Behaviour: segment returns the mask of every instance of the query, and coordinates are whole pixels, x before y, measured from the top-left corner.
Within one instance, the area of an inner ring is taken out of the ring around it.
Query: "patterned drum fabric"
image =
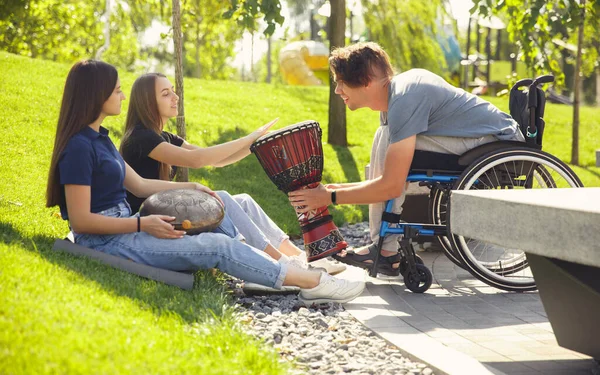
[[[145,200],[140,208],[140,215],[145,216],[155,214],[173,216],[177,219],[172,223],[177,230],[185,230],[187,234],[191,235],[214,230],[219,226],[224,217],[224,209],[221,203],[215,198],[209,194],[200,190],[188,189],[174,189],[160,192],[152,195]]]
[[[257,157],[261,165],[274,184],[282,191],[286,193],[300,189],[316,187],[321,180],[323,167],[323,155],[321,143],[322,130],[316,121],[305,121],[300,123],[286,127],[261,137],[251,145],[250,149]],[[298,219],[302,229],[305,248],[309,262],[337,253],[347,247],[346,243],[334,223],[327,207],[322,207],[304,214],[299,214]]]

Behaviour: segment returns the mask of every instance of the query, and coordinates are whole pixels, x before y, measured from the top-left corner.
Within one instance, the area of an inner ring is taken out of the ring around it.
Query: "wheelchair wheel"
[[[537,189],[583,187],[582,183],[570,167],[555,157],[542,151],[523,148],[510,148],[491,155],[486,155],[476,161],[463,172],[456,182],[453,190],[508,189]],[[528,291],[537,289],[523,250],[505,248],[489,243],[452,234],[449,237],[455,252],[470,272],[476,277],[489,285],[508,291]],[[449,221],[448,229],[451,234],[451,225]]]
[[[428,212],[431,223],[437,225],[446,225],[448,209],[448,191],[442,188],[436,187],[432,187],[430,192]],[[438,236],[437,239],[448,259],[449,259],[456,265],[464,269],[465,267],[458,256],[453,250],[451,242],[447,236]]]
[[[403,257],[400,262],[399,267],[400,274],[404,276],[409,266],[408,267],[408,262],[406,259],[406,257]],[[424,261],[423,260],[419,255],[415,255],[415,263],[418,264],[424,265]]]
[[[429,289],[432,284],[433,276],[431,272],[427,267],[422,264],[416,264],[416,272],[408,272],[404,275],[404,279],[405,285],[408,289],[415,293],[423,293]]]
[[[438,225],[446,225],[447,221],[448,207],[448,200],[449,194],[447,190],[434,187],[431,191],[430,198],[429,213],[431,216],[431,223]],[[523,255],[513,260],[510,264],[506,263],[498,264],[494,262],[485,264],[491,271],[503,275],[507,275],[521,270],[527,266],[527,263],[523,253]],[[446,256],[455,264],[464,269],[466,268],[459,255],[455,253],[449,238],[445,236],[438,236],[438,240],[442,247]]]

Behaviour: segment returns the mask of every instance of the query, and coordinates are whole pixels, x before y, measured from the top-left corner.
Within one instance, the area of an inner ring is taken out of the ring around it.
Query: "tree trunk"
[[[202,70],[201,72],[202,69],[200,61],[200,47],[201,43],[200,36],[200,22],[197,22],[196,24],[195,53],[195,61],[196,65],[195,74],[196,78],[201,78]]]
[[[485,42],[485,50],[486,60],[487,62],[485,75],[487,87],[488,87],[488,94],[491,94],[491,84],[490,80],[491,74],[491,62],[492,58],[491,53],[491,28],[487,28],[487,30]]]
[[[177,123],[177,134],[184,139],[186,139],[186,133],[184,111],[184,96],[183,77],[182,54],[182,35],[180,19],[180,4],[179,0],[172,0],[173,24],[174,45],[175,61],[176,92],[179,97]],[[176,180],[186,182],[188,181],[188,172],[187,168],[178,168],[177,173]]]
[[[104,38],[105,38],[103,46],[99,48],[95,56],[95,60],[101,60],[103,53],[109,48],[110,44],[110,27],[111,5],[111,0],[105,0],[105,11],[104,15],[106,19],[104,27]]]
[[[254,71],[254,31],[252,31],[251,34],[251,49],[250,64],[251,80],[256,83],[256,79]]]
[[[271,83],[272,75],[272,63],[271,59],[272,49],[272,38],[270,34],[267,39],[267,45],[266,66],[267,71],[266,78],[266,83]]]
[[[343,101],[335,92],[336,85],[333,79],[330,79],[329,109],[328,142],[332,145],[347,146],[346,115],[346,108]],[[346,17],[345,0],[330,0],[331,10],[331,15],[329,21],[329,31],[330,51],[337,47],[343,47],[345,44],[345,23]]]
[[[596,105],[600,107],[600,67],[596,72]]]
[[[581,5],[582,13],[578,33],[577,55],[576,60],[574,83],[574,92],[573,115],[572,142],[571,165],[579,165],[579,128],[580,120],[579,115],[581,92],[581,76],[580,78],[582,61],[582,46],[584,34],[585,15],[586,0],[582,0]]]
[[[465,51],[467,65],[464,65],[463,74],[463,88],[464,90],[468,90],[469,78],[468,79],[469,71],[469,67],[468,63],[470,60],[469,61],[469,56],[471,45],[471,30],[472,20],[471,16],[469,16],[467,32],[466,50]]]

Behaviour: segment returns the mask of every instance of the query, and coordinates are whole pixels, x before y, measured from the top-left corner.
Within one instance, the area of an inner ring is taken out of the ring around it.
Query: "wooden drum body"
[[[317,121],[304,121],[304,122],[289,126],[261,137],[252,144],[250,149],[257,157],[261,165],[269,177],[278,188],[286,194],[299,189],[316,187],[321,180],[323,167],[323,154],[321,142],[322,131]],[[346,248],[347,245],[333,221],[326,205],[304,214],[298,214],[298,218],[303,234],[308,260],[312,261],[335,254]]]

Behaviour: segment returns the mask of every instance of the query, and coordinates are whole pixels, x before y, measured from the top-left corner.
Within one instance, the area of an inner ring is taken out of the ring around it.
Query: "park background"
[[[4,135],[0,144],[0,373],[286,373],[288,364],[280,363],[275,350],[245,334],[221,275],[198,272],[193,292],[185,292],[115,270],[86,259],[80,259],[51,251],[53,241],[67,233],[68,225],[58,217],[58,208],[44,208],[45,186],[64,80],[73,61],[98,57],[117,66],[125,95],[139,73],[164,70],[175,84],[175,59],[173,46],[172,3],[155,1],[33,1],[7,0],[0,9],[0,104]],[[492,19],[483,17],[496,2],[481,1],[470,23],[468,2],[388,0],[343,3],[343,44],[369,39],[384,45],[398,71],[423,66],[468,89],[484,87],[490,66],[489,83],[498,82],[496,93],[519,79],[553,71],[559,82],[553,89],[565,103],[580,102],[577,162],[573,163],[573,130],[575,104],[547,104],[544,149],[571,164],[586,186],[600,186],[600,168],[596,167],[596,149],[600,148],[600,113],[598,102],[598,42],[595,28],[597,2],[587,2],[587,17],[578,17],[576,11],[585,2],[569,1],[572,9],[546,8],[535,21],[512,18],[511,11],[527,5],[525,1],[508,0]],[[325,161],[323,182],[357,181],[364,178],[364,165],[368,163],[371,139],[378,125],[378,114],[368,110],[344,111],[345,143],[328,139],[330,129],[341,126],[332,122],[328,76],[315,72],[323,85],[305,86],[288,84],[279,64],[280,51],[293,42],[320,42],[329,48],[332,31],[329,19],[339,15],[339,2],[268,1],[231,3],[214,1],[181,1],[181,16],[186,138],[193,143],[206,146],[224,142],[246,134],[275,117],[280,118],[277,128],[312,118],[323,126]],[[293,210],[252,156],[230,167],[190,170],[189,179],[233,193],[250,193],[284,230],[294,236],[300,232]],[[365,206],[338,206],[331,210],[338,225],[367,220]],[[127,100],[121,115],[104,121],[116,146],[122,137]],[[444,53],[448,36],[454,36],[459,52],[458,64]],[[485,98],[508,112],[508,96]],[[543,18],[558,12],[565,14],[551,25]],[[547,41],[537,50],[526,42],[533,39]],[[492,21],[501,21],[508,29],[491,29]],[[582,77],[581,90],[574,90],[576,77]],[[577,69],[577,51],[584,51]],[[176,132],[175,122],[168,129]]]

